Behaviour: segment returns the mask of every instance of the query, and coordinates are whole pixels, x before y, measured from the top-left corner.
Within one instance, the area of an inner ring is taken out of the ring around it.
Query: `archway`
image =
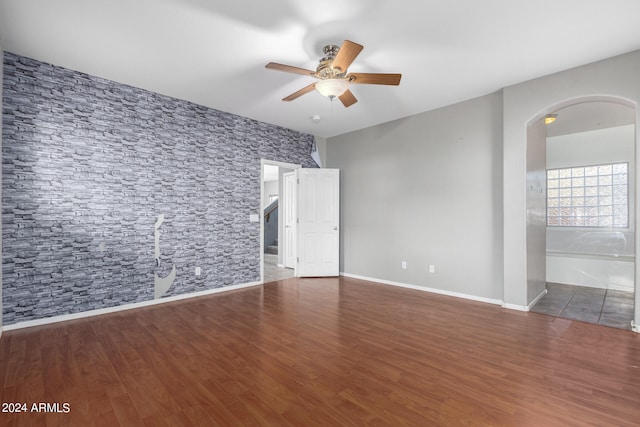
[[[634,268],[637,239],[635,232],[637,205],[635,137],[636,113],[634,104],[625,99],[609,96],[592,96],[567,100],[550,107],[537,115],[527,124],[527,193],[526,197],[527,225],[526,237],[527,297],[530,308],[540,301],[537,311],[594,323],[629,328],[633,315],[633,307],[615,305],[612,298],[607,302],[606,295],[620,297],[624,286],[636,291]],[[560,294],[560,290],[573,290],[559,285],[549,288],[548,282],[581,285],[593,301],[584,298]],[[598,187],[598,183],[608,180],[626,178],[624,185]],[[563,179],[549,179],[550,186],[562,184],[561,188],[547,189],[547,170],[551,170],[550,174],[563,174]],[[613,167],[625,169],[625,175],[605,175]],[[549,114],[557,115],[557,122],[545,125],[544,119]],[[554,295],[546,295],[548,289],[553,289]],[[618,197],[605,193],[617,191]],[[595,176],[579,177],[586,172]],[[627,299],[633,304],[633,293]],[[617,309],[628,313],[613,313]],[[619,194],[626,189],[625,198]],[[604,175],[598,178],[598,169]],[[600,306],[595,302],[601,297]]]

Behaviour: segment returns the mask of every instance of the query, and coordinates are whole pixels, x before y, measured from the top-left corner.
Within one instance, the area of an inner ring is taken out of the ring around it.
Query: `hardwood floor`
[[[69,413],[0,413],[1,426],[183,426],[264,426],[348,426],[352,425],[429,426],[483,425],[498,426],[640,426],[640,336],[632,332],[538,314],[510,311],[491,305],[345,278],[291,279],[251,288],[96,317],[28,329],[4,332],[0,341],[0,383],[3,403],[27,403],[29,411],[33,402],[69,404]]]

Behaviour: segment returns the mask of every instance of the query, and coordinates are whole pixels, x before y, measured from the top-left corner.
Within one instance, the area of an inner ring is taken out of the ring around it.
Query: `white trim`
[[[548,292],[548,289],[546,288],[527,306],[527,311],[528,311],[539,302],[539,300],[545,296]]]
[[[2,330],[6,331],[44,325],[60,322],[90,317],[122,311],[150,306],[187,299],[235,290],[262,285],[264,282],[250,282],[250,283],[234,285],[186,294],[179,295],[162,298],[124,305],[93,310],[77,313],[62,315],[39,319],[21,322],[9,325],[3,326]]]
[[[507,303],[502,303],[502,307],[508,309],[526,312],[529,312],[534,305],[545,295],[548,293],[548,290],[545,288],[532,302],[525,306]]]
[[[553,250],[546,250],[546,256],[575,258],[584,259],[610,260],[624,262],[634,262],[635,258],[635,255],[604,254],[576,252]]]
[[[444,295],[496,305],[503,305],[503,301],[500,300],[482,297],[466,294],[427,287],[380,279],[363,276],[342,272],[339,274],[345,277],[357,279],[406,288]]]
[[[501,306],[506,309],[520,311],[524,312],[528,312],[530,310],[529,306],[518,305],[514,304],[506,303],[502,302]]]

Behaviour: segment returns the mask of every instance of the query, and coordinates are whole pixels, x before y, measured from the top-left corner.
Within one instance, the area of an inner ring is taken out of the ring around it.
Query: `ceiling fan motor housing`
[[[337,68],[332,68],[331,66],[337,54],[341,47],[334,45],[326,45],[323,49],[325,56],[319,60],[319,64],[316,69],[316,73],[317,77],[321,79],[344,78],[345,72]]]

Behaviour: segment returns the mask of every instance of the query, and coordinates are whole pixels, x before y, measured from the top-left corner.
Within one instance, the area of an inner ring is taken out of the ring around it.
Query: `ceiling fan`
[[[268,63],[265,67],[269,69],[310,76],[321,80],[305,87],[284,98],[283,101],[292,101],[314,89],[331,100],[338,98],[346,108],[354,104],[358,101],[349,89],[349,84],[399,85],[402,74],[362,73],[347,73],[347,69],[362,50],[364,46],[345,39],[342,46],[330,45],[325,46],[323,50],[325,56],[321,58],[315,71],[272,62]]]

